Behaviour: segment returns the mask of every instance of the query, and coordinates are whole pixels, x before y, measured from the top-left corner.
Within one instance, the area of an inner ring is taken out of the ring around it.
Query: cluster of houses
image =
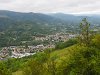
[[[37,40],[44,41],[46,40],[59,42],[60,41],[65,41],[69,39],[69,38],[73,38],[76,37],[76,34],[72,34],[68,33],[64,34],[66,33],[57,33],[54,35],[52,35],[42,36],[41,37],[39,36],[40,37],[32,36],[36,39],[35,40],[39,41]]]
[[[8,57],[9,53],[9,52],[8,48],[3,48],[0,52],[0,59],[4,59],[4,58]]]
[[[21,58],[27,56],[33,55],[37,53],[38,52],[42,52],[46,49],[49,48],[53,48],[56,46],[52,45],[48,45],[46,46],[42,45],[39,45],[35,46],[28,46],[28,48],[26,48],[23,46],[13,46],[1,48],[3,49],[0,51],[0,59],[3,59],[8,57],[15,58]]]
[[[38,52],[42,52],[46,49],[49,48],[53,48],[56,46],[52,43],[49,44],[45,46],[42,44],[35,46],[28,46],[28,48],[25,48],[25,46],[15,46],[5,47],[1,49],[3,50],[0,50],[0,59],[3,59],[8,57],[15,58],[21,58],[27,56],[33,55]],[[39,41],[37,40],[45,41],[46,40],[50,42],[56,42],[54,41],[58,42],[61,41],[65,41],[71,38],[77,37],[76,36],[76,34],[70,34],[66,33],[68,34],[58,33],[54,35],[50,35],[38,37],[34,36],[35,40]]]

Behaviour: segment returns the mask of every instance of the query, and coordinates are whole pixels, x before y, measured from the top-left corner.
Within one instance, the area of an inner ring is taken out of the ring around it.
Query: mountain
[[[56,18],[59,18],[66,21],[69,20],[75,20],[77,18],[78,20],[78,17],[71,14],[58,13],[53,13],[55,14],[49,14],[52,16]]]
[[[42,29],[42,30],[46,28],[48,28],[45,30],[49,30],[47,29],[51,30],[52,28],[57,28],[55,29],[59,31],[63,29],[63,27],[68,29],[70,30],[74,30],[71,28],[75,28],[74,29],[78,27],[80,22],[82,19],[83,18],[87,18],[88,20],[91,24],[91,26],[95,26],[96,25],[100,27],[100,23],[99,18],[100,20],[100,15],[93,15],[95,14],[91,15],[93,14],[89,15],[90,14],[84,15],[77,15],[79,16],[70,14],[58,13],[52,13],[48,14],[36,13],[31,12],[27,13],[21,12],[17,12],[4,10],[0,10],[0,31],[2,31],[10,28],[19,30],[20,29],[25,30],[26,32],[27,28],[27,26],[25,29],[25,24],[27,24],[32,31],[35,32],[36,32]],[[39,29],[34,29],[37,28]],[[33,31],[32,29],[33,27]],[[51,26],[51,29],[50,28]]]
[[[35,13],[29,12],[31,13],[26,13],[10,11],[4,10],[0,10],[0,45],[3,46],[7,46],[8,43],[9,45],[9,39],[10,39],[12,43],[11,45],[20,45],[21,41],[31,41],[33,39],[32,36],[44,35],[53,34],[61,32],[67,33],[72,32],[76,33],[79,32],[79,25],[82,19],[82,18],[86,17],[91,24],[92,28],[95,26],[99,29],[100,27],[100,23],[99,18],[100,18],[97,14],[97,16],[92,15],[94,16],[86,16],[80,15],[82,16],[77,16],[70,14],[57,13],[49,14]]]
[[[12,11],[0,10],[0,31],[4,31],[10,29],[8,30],[13,30],[11,29],[15,30],[13,31],[18,30],[16,31],[21,30],[27,31],[29,29],[33,31],[31,32],[44,33],[49,32],[50,29],[49,28],[53,26],[58,25],[64,22],[64,21],[61,20],[48,15],[47,15],[40,13],[31,13],[33,12],[27,13],[16,12]],[[26,28],[28,27],[24,25],[28,25],[29,28]],[[44,32],[39,32],[42,31]]]
[[[37,22],[37,21],[44,22],[50,22],[48,23],[55,22],[59,22],[60,20],[55,18],[51,16],[40,13],[31,13],[33,12],[27,13],[23,13],[19,12],[9,11],[1,10],[0,13],[1,18],[3,16],[17,21],[29,21],[27,20]]]
[[[5,23],[8,24],[9,27],[9,23],[13,23],[14,24],[13,22],[15,22],[15,24],[19,22],[32,22],[37,23],[42,25],[46,25],[44,24],[49,25],[56,25],[54,26],[59,25],[61,26],[64,25],[66,26],[69,25],[77,26],[80,22],[82,19],[83,18],[87,18],[90,23],[91,21],[92,26],[94,24],[100,24],[99,18],[100,20],[100,15],[93,15],[95,14],[91,15],[86,14],[88,15],[82,15],[78,16],[70,14],[58,13],[54,13],[46,14],[38,13],[28,12],[30,13],[17,12],[4,10],[0,10],[0,25],[5,26]],[[8,20],[6,22],[2,23],[4,20]]]
[[[79,23],[83,18],[87,18],[90,23],[91,21],[91,24],[100,24],[99,18],[100,20],[100,15],[98,14],[85,14],[76,15],[74,14],[75,15],[71,14],[58,13],[51,13],[53,14],[48,14],[56,18],[58,18],[65,21],[70,22]]]
[[[0,47],[8,46],[9,45],[20,45],[22,41],[31,41],[33,40],[33,36],[42,35],[53,34],[57,32],[58,31],[60,32],[61,30],[60,25],[61,27],[62,23],[66,23],[65,22],[61,20],[51,16],[40,13],[25,13],[10,11],[1,10],[0,13]],[[10,39],[11,41],[9,41]],[[10,44],[8,43],[10,42]]]
[[[67,22],[68,23],[75,23],[79,24],[79,23],[82,19],[83,18],[70,14],[58,13],[54,13],[56,14],[49,14],[52,16],[56,18],[58,18]],[[85,16],[84,17],[85,19]]]

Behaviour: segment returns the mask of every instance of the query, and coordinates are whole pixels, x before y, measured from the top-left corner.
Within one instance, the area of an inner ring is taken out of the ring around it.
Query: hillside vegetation
[[[24,73],[21,75],[28,75],[26,74],[31,75],[99,75],[100,73],[100,48],[97,47],[97,45],[88,47],[83,45],[81,45],[81,46],[77,44],[63,49],[53,51],[53,52],[50,50],[44,51],[46,52],[36,54],[34,57],[29,60],[28,60],[23,69],[20,70]],[[17,71],[19,74],[20,68],[19,71]],[[100,39],[94,38],[98,40]],[[95,40],[95,44],[97,43]],[[99,45],[100,43],[100,42],[98,43]],[[100,38],[100,35],[99,36]],[[94,42],[94,39],[93,40]]]
[[[48,49],[43,52],[40,52],[32,56],[26,57],[19,59],[8,59],[4,61],[0,61],[0,75],[32,75],[100,75],[100,34],[90,34],[89,29],[90,24],[88,23],[86,19],[83,19],[81,24],[80,25],[81,30],[80,33],[79,37],[78,37],[72,41],[72,39],[70,42],[70,40],[64,43],[57,44],[56,48],[54,49]]]
[[[100,73],[100,50],[99,46],[100,44],[99,39],[100,41],[100,35],[95,35],[95,36],[91,41],[91,42],[90,46],[86,46],[85,44],[80,45],[78,44],[73,45],[63,49],[50,49],[46,50],[43,52],[38,53],[35,55],[19,59],[10,59],[6,61],[1,61],[0,64],[0,74],[3,75],[11,75],[12,72],[13,74],[14,75],[99,75]]]

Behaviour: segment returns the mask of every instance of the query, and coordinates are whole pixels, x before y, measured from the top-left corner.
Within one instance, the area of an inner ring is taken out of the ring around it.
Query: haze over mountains
[[[72,20],[82,19],[84,17],[88,18],[89,20],[97,18],[97,19],[100,18],[100,15],[98,14],[82,14],[78,15],[78,16],[74,14],[75,15],[71,14],[57,13],[44,14],[40,13],[36,13],[28,12],[30,13],[18,12],[4,10],[0,10],[0,18],[6,17],[12,19],[13,17],[13,20],[32,20],[32,21],[36,20],[47,21],[48,20],[54,22],[52,21],[55,20],[59,19],[64,20],[66,21],[71,19]],[[51,19],[52,20],[50,20],[50,19]]]
[[[44,26],[42,27],[47,26],[53,26],[51,25],[55,26],[58,25],[62,26],[62,25],[66,26],[70,25],[75,26],[79,25],[79,24],[82,19],[83,18],[87,18],[90,23],[91,21],[91,25],[96,25],[100,26],[100,20],[99,22],[100,16],[100,15],[94,15],[96,14],[91,15],[93,14],[89,15],[88,14],[86,15],[77,15],[79,16],[70,14],[58,13],[52,13],[48,14],[38,13],[31,13],[33,12],[27,13],[17,12],[4,10],[0,10],[0,30],[2,30],[13,26],[14,25],[21,23],[27,23],[25,22],[30,23],[34,26],[41,26],[39,27]]]
[[[42,13],[36,13],[28,12],[30,13],[18,12],[4,10],[0,10],[0,18],[8,18],[14,20],[20,21],[23,20],[36,21],[40,21],[45,22],[43,21],[48,22],[52,22],[52,23],[56,21],[71,21],[69,20],[73,21],[73,20],[77,21],[77,20],[79,21],[83,18],[87,18],[90,22],[93,18],[94,21],[93,22],[98,22],[97,18],[98,19],[100,19],[100,15],[98,14],[83,14],[77,15],[73,14],[75,15],[71,14],[57,13],[44,14]],[[96,21],[95,20],[96,18]]]

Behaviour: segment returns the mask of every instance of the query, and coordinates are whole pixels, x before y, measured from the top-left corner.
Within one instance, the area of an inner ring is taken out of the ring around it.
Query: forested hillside
[[[98,30],[100,29],[100,25],[99,16],[93,17],[95,16],[88,17],[90,16],[76,16],[69,14],[58,13],[56,14],[48,14],[48,15],[40,13],[24,13],[9,11],[4,10],[0,10],[0,47],[4,47],[12,45],[18,45],[18,46],[20,45],[22,41],[26,41],[35,40],[31,37],[36,36],[45,35],[59,33],[59,32],[66,33],[79,33],[79,22],[80,22],[82,18],[87,17],[87,18],[91,24],[91,29],[92,31],[95,27],[95,29]]]

